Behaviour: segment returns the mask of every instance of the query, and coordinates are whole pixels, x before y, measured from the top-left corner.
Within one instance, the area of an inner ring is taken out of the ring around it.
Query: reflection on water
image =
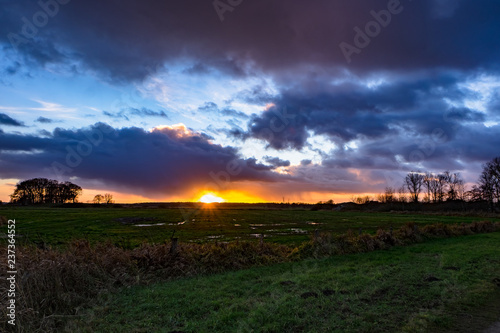
[[[174,223],[170,223],[167,225],[182,225],[186,223],[188,221],[181,221],[183,222]]]
[[[156,224],[137,224],[133,226],[140,227],[144,227],[159,226],[165,225],[165,223],[160,223]]]

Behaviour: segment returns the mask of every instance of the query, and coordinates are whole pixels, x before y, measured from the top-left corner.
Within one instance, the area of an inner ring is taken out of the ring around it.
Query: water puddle
[[[298,228],[291,228],[290,230],[295,233],[299,233],[301,234],[308,233],[308,231]]]
[[[164,223],[160,223],[156,224],[137,224],[133,226],[140,227],[147,227],[158,226],[162,226],[166,224]]]
[[[306,221],[307,224],[312,225],[321,225],[325,223],[314,222],[310,221]]]
[[[255,227],[259,227],[274,226],[281,226],[284,224],[249,224],[250,226]]]
[[[183,222],[174,223],[170,223],[167,225],[171,226],[178,225],[182,225],[186,223],[188,221],[181,221]]]

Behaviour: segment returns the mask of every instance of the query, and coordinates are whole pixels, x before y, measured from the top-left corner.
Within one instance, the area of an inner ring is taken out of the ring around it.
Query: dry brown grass
[[[18,323],[23,323],[19,332],[56,332],[61,331],[66,318],[79,315],[82,308],[90,306],[104,296],[123,287],[141,283],[145,284],[180,277],[214,273],[260,265],[265,265],[288,260],[289,248],[274,244],[237,243],[221,244],[180,244],[176,254],[169,253],[171,244],[147,245],[131,250],[122,249],[106,242],[92,247],[86,239],[72,242],[66,249],[40,249],[35,246],[18,247],[16,253],[18,276],[17,274],[16,318]],[[7,318],[5,311],[7,298],[3,297],[2,302],[2,318]],[[8,327],[6,323],[1,323],[0,331],[6,331]],[[3,289],[7,284],[2,284]]]
[[[112,292],[131,285],[151,283],[181,277],[215,273],[306,258],[314,258],[342,254],[365,252],[418,242],[431,237],[445,237],[499,231],[500,224],[483,221],[470,224],[453,225],[435,224],[426,226],[420,229],[410,223],[393,232],[378,230],[375,235],[364,234],[360,235],[351,232],[341,235],[333,235],[329,233],[321,233],[309,241],[294,249],[289,247],[272,243],[242,242],[199,244],[179,244],[176,254],[170,252],[171,244],[145,244],[133,250],[123,249],[109,243],[103,243],[93,246],[87,241],[83,240],[72,242],[66,249],[40,249],[35,246],[19,246],[16,252],[18,273],[17,277],[16,318],[18,323],[22,323],[22,328],[17,332],[62,332],[66,318],[73,316],[80,316],[82,309],[94,305]],[[7,298],[3,296],[1,300],[2,317],[6,318],[5,310]],[[0,331],[7,331],[7,324],[3,321],[0,325]],[[5,289],[6,284],[1,284],[1,288]],[[7,295],[3,289],[2,295]]]

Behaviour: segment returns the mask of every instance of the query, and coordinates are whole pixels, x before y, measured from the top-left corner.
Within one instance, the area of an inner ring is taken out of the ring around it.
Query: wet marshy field
[[[18,241],[41,243],[55,246],[64,244],[75,239],[87,239],[93,242],[108,241],[126,248],[132,248],[144,243],[161,243],[167,241],[172,237],[176,237],[182,242],[204,243],[209,242],[226,242],[238,240],[258,241],[262,234],[265,241],[291,245],[297,245],[309,239],[316,230],[338,233],[344,233],[350,230],[357,234],[361,228],[362,232],[375,233],[378,228],[386,229],[397,228],[408,222],[414,222],[418,225],[437,223],[468,223],[485,220],[497,221],[500,219],[469,216],[449,216],[430,214],[380,213],[360,212],[314,211],[306,209],[227,208],[212,204],[193,206],[188,208],[100,207],[70,208],[38,207],[13,207],[5,206],[0,208],[0,215],[16,221]]]

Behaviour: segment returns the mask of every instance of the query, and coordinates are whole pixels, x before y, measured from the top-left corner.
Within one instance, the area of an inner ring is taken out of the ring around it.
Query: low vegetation
[[[169,239],[174,231],[180,242],[187,243],[228,242],[238,240],[254,241],[264,234],[266,242],[272,242],[295,247],[309,240],[309,235],[316,230],[338,234],[347,232],[350,228],[358,232],[360,227],[364,233],[374,234],[380,229],[388,230],[392,226],[395,230],[407,223],[415,223],[420,228],[428,224],[442,223],[446,224],[469,223],[485,220],[500,222],[498,215],[470,212],[446,214],[442,212],[424,213],[418,211],[408,212],[370,212],[350,211],[348,206],[343,207],[346,211],[321,210],[314,211],[306,208],[292,208],[280,209],[281,205],[265,207],[254,205],[214,204],[207,206],[184,208],[185,216],[181,208],[161,208],[107,205],[81,208],[63,208],[38,206],[30,207],[0,207],[0,214],[16,221],[16,233],[19,237],[17,242],[30,244],[35,243],[41,247],[48,246],[64,246],[76,239],[87,239],[92,243],[109,242],[119,247],[131,249],[139,246],[144,243],[157,244]],[[409,203],[405,205],[406,210],[412,208]],[[373,210],[378,209],[376,205],[368,208]]]
[[[500,250],[497,246],[500,240],[500,233],[494,233],[434,240],[406,247],[394,247],[384,251],[330,257],[326,259],[306,260],[198,278],[183,279],[149,286],[136,286],[125,290],[102,304],[82,313],[82,319],[68,323],[67,329],[76,332],[289,332],[408,332],[456,332],[460,333],[481,332],[499,317],[500,309]]]
[[[410,244],[432,238],[488,233],[500,230],[500,223],[484,221],[470,224],[439,224],[427,225],[421,228],[411,222],[396,230],[378,230],[374,235],[349,232],[342,235],[333,235],[326,232],[315,234],[311,240],[297,247],[281,245],[275,243],[238,241],[227,243],[181,243],[177,248],[173,248],[171,243],[155,244],[144,244],[133,249],[127,249],[118,247],[111,243],[98,243],[92,246],[87,240],[73,241],[69,246],[56,248],[31,246],[22,246],[17,248],[18,283],[19,301],[17,308],[18,319],[22,326],[22,332],[40,332],[61,331],[70,319],[83,315],[82,310],[103,301],[111,292],[135,285],[146,285],[156,282],[182,277],[196,276],[285,262],[343,254],[367,252],[379,249],[388,249],[396,245]]]

